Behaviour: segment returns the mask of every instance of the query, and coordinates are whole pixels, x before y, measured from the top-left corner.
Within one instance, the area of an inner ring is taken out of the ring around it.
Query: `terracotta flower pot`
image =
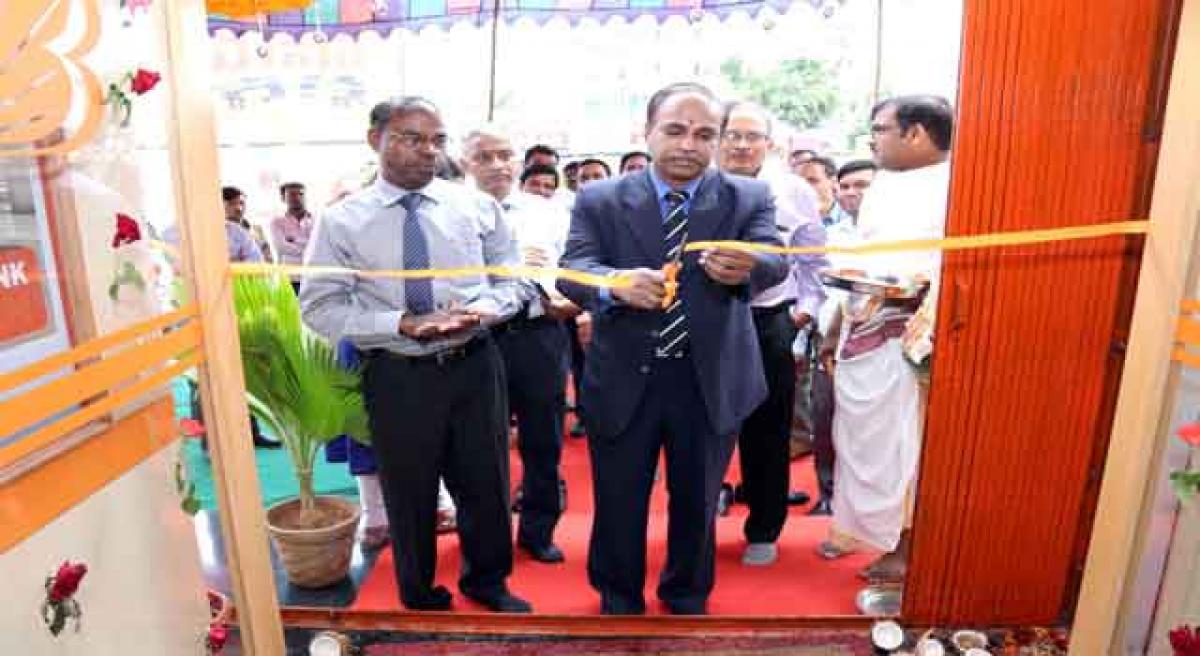
[[[283,563],[289,581],[298,587],[317,588],[333,584],[347,576],[361,509],[357,504],[337,497],[316,497],[316,510],[322,521],[315,527],[304,527],[300,499],[291,499],[277,503],[267,510],[267,522],[268,530]]]

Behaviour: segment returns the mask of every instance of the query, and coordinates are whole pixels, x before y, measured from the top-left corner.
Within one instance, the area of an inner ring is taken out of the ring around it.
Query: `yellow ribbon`
[[[595,287],[622,287],[629,283],[623,276],[605,276],[567,269],[519,265],[513,266],[477,266],[440,269],[420,269],[400,270],[396,269],[364,270],[344,267],[309,265],[286,265],[263,263],[232,263],[231,270],[233,275],[264,275],[277,273],[284,275],[351,275],[362,278],[392,278],[401,279],[424,278],[451,278],[487,275],[509,277],[540,277],[551,275]]]
[[[1007,232],[934,239],[884,241],[843,246],[782,246],[736,241],[703,241],[686,244],[685,251],[699,251],[717,248],[750,252],[786,255],[800,255],[830,253],[848,253],[865,254],[907,251],[957,251],[1097,238],[1118,235],[1146,234],[1150,225],[1147,220],[1130,221],[1061,228]],[[446,269],[389,270],[363,270],[344,267],[255,263],[235,263],[231,265],[232,275],[352,275],[364,278],[450,278],[486,275],[509,277],[538,277],[550,275],[593,287],[621,288],[631,284],[625,275],[604,276],[563,268],[522,266],[477,266]]]
[[[821,246],[791,247],[732,241],[706,241],[689,243],[684,250],[691,251],[719,248],[752,252],[795,255],[826,253],[873,253],[938,250],[946,251],[969,250],[1002,246],[1011,246],[1095,238],[1114,235],[1145,234],[1149,226],[1148,221],[1133,221],[1060,228],[996,233],[935,239],[886,241],[842,246]]]

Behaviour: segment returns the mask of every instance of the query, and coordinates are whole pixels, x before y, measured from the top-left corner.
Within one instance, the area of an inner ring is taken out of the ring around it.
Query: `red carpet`
[[[507,637],[501,641],[464,640],[426,641],[403,644],[375,644],[364,647],[363,652],[366,656],[428,656],[470,653],[475,656],[601,656],[625,654],[651,654],[663,656],[853,656],[874,653],[864,631],[847,631],[835,632],[807,631],[802,636],[731,638],[613,639],[585,639],[551,640],[543,639],[523,640]]]
[[[725,517],[719,518],[716,586],[709,605],[710,614],[815,616],[857,615],[854,599],[862,584],[856,573],[870,562],[872,555],[858,554],[835,561],[822,560],[813,550],[826,534],[827,518],[808,518],[805,507],[793,507],[779,544],[779,560],[771,567],[745,567],[739,562],[745,545],[742,530],[746,508],[739,504]],[[517,549],[514,574],[508,582],[512,590],[530,601],[539,614],[589,615],[599,613],[599,595],[588,585],[585,565],[592,506],[590,473],[586,440],[565,438],[562,472],[568,484],[568,507],[556,529],[555,540],[567,555],[565,564],[551,565],[537,563]],[[646,597],[650,614],[662,613],[653,592],[665,557],[666,503],[665,480],[658,481],[652,498],[648,543],[648,568]],[[380,556],[351,609],[370,610],[400,610],[393,570],[393,561],[390,549]],[[455,609],[482,611],[481,607],[457,594],[456,584],[460,560],[456,535],[440,536],[437,581],[455,592]],[[792,487],[815,495],[816,488],[811,456],[792,464]],[[512,475],[514,486],[520,479],[520,461],[514,449]],[[737,480],[735,454],[728,481]]]

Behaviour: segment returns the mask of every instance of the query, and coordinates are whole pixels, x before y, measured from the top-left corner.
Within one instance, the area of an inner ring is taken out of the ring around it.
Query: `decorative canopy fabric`
[[[284,32],[298,38],[306,33],[319,33],[329,36],[372,31],[385,34],[396,29],[415,29],[430,25],[445,25],[464,20],[480,24],[488,22],[494,12],[495,0],[315,0],[306,10],[274,13],[262,17],[261,27],[270,34]],[[574,23],[584,18],[603,20],[613,17],[636,18],[647,14],[661,20],[674,15],[697,17],[712,14],[722,18],[733,12],[757,13],[767,6],[782,12],[795,3],[807,3],[815,9],[842,4],[840,0],[500,0],[500,18],[506,22],[528,17],[540,23],[560,16]],[[261,19],[249,18],[237,19],[211,13],[208,21],[210,33],[224,28],[238,34],[259,29]]]

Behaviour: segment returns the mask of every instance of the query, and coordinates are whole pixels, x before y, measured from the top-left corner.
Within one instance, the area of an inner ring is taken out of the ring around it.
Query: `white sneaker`
[[[742,564],[746,566],[767,566],[772,564],[777,560],[778,554],[778,550],[775,543],[750,543],[746,548],[742,558]]]

